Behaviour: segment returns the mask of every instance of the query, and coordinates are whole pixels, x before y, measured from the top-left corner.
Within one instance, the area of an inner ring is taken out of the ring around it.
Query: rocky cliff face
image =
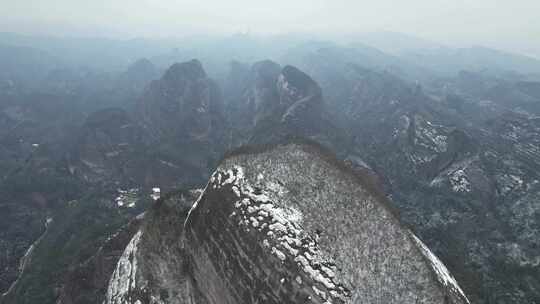
[[[136,233],[127,246],[118,263],[114,272],[110,278],[105,303],[204,303],[200,294],[192,287],[194,283],[188,274],[189,270],[189,260],[183,244],[184,232],[183,224],[192,205],[202,191],[180,191],[160,200],[146,213],[145,220],[140,230]]]
[[[159,161],[169,167],[168,171],[173,170],[179,171],[184,176],[200,182],[206,179],[208,174],[222,155],[228,141],[228,124],[225,115],[221,93],[216,83],[207,76],[200,62],[196,60],[174,64],[165,73],[161,79],[152,82],[139,101],[136,111],[137,123],[142,126],[144,137],[153,158],[158,157]],[[159,175],[160,170],[154,172]]]
[[[233,153],[224,159],[203,190],[177,193],[159,201],[149,213],[142,228],[132,239],[119,262],[110,282],[106,304],[131,303],[468,303],[467,298],[444,266],[418,238],[401,224],[382,195],[375,190],[359,175],[346,167],[318,145],[296,143],[249,149]]]
[[[341,156],[346,157],[350,144],[346,132],[338,127],[329,117],[320,86],[308,75],[297,68],[289,65],[282,67],[278,64],[268,60],[254,63],[248,73],[232,69],[231,78],[241,78],[246,79],[244,85],[236,85],[236,90],[228,90],[235,96],[240,96],[241,100],[235,104],[236,111],[231,113],[232,135],[231,146],[239,146],[243,144],[263,144],[282,141],[287,138],[298,137],[312,139],[333,150]]]
[[[153,82],[143,95],[138,107],[138,113],[146,129],[153,135],[164,137],[175,137],[179,139],[199,141],[212,139],[221,132],[224,120],[223,106],[220,91],[216,83],[208,78],[199,61],[194,60],[187,62],[174,64],[168,69],[160,80]]]
[[[210,169],[222,154],[225,147],[227,128],[220,92],[215,83],[208,78],[200,62],[195,60],[188,62],[175,64],[168,69],[161,79],[153,81],[144,91],[133,111],[116,108],[109,108],[98,111],[88,117],[80,130],[71,153],[69,171],[90,183],[115,184],[119,187],[151,187],[155,185],[168,189],[185,184],[191,184],[204,181]],[[153,70],[145,60],[135,64],[130,72],[135,74],[137,70]]]

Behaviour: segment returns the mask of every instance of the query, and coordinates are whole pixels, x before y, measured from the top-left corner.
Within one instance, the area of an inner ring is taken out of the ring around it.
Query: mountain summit
[[[466,297],[445,267],[411,231],[403,227],[381,194],[374,190],[364,181],[364,177],[351,170],[318,145],[310,143],[291,143],[262,147],[244,148],[229,154],[213,174],[204,190],[176,193],[158,202],[126,249],[111,279],[105,304],[144,303],[358,303],[469,303]]]

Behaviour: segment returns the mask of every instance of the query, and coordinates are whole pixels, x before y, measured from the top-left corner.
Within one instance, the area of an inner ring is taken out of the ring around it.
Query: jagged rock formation
[[[308,75],[295,67],[289,65],[282,67],[278,64],[269,60],[253,63],[249,73],[238,67],[232,69],[230,77],[234,79],[246,79],[244,85],[232,85],[236,90],[229,88],[229,92],[235,96],[239,96],[243,100],[234,104],[236,110],[231,112],[233,133],[231,146],[240,146],[244,144],[262,144],[280,142],[287,138],[298,137],[311,139],[331,149],[345,159],[349,153],[350,143],[345,131],[341,129],[329,118],[320,86]]]
[[[361,176],[349,169],[318,145],[305,143],[294,143],[256,148],[248,148],[232,153],[224,159],[202,192],[181,192],[160,201],[148,215],[146,222],[127,247],[111,279],[106,304],[134,303],[468,303],[467,299],[445,267],[413,233],[402,226],[383,195],[379,193]],[[188,205],[198,197],[188,213]]]
[[[159,158],[160,162],[169,166],[174,169],[180,169],[184,172],[183,176],[192,177],[192,180],[201,181],[207,178],[208,173],[223,153],[228,139],[228,126],[221,97],[221,93],[216,83],[208,78],[200,62],[196,60],[174,64],[165,73],[161,79],[152,82],[139,101],[136,112],[138,123],[142,126],[149,149]]]
[[[168,69],[161,79],[152,82],[138,102],[133,116],[129,111],[118,108],[109,108],[98,111],[89,116],[80,130],[70,157],[70,171],[90,183],[112,183],[120,186],[151,187],[156,184],[168,189],[176,186],[204,182],[210,169],[221,156],[225,146],[227,126],[219,90],[213,81],[208,78],[199,61],[194,60],[189,62],[175,64]],[[150,62],[143,60],[135,64],[132,69],[153,70]]]
[[[200,194],[200,191],[181,191],[160,200],[147,212],[141,230],[137,232],[126,248],[109,282],[105,303],[145,303],[206,303],[202,301],[193,302],[203,298],[192,288],[193,282],[188,275],[189,267],[188,257],[185,252],[182,240],[184,232],[183,225],[191,206]]]
[[[215,82],[208,78],[200,62],[196,60],[188,62],[173,64],[165,73],[161,79],[153,82],[145,92],[138,106],[138,113],[144,126],[152,135],[156,135],[162,138],[173,138],[185,140],[198,141],[217,139],[223,130],[224,117],[220,90]]]
[[[251,112],[249,116],[250,117],[252,126],[256,126],[259,123],[261,123],[267,119],[272,119],[276,116],[280,118],[283,111],[279,106],[279,99],[277,83],[281,70],[281,66],[274,62],[268,60],[255,63],[252,66],[248,80],[247,107]]]

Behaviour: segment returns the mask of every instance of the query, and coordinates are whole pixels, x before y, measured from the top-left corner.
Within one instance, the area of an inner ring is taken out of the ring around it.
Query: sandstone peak
[[[126,249],[109,286],[107,304],[132,303],[182,303],[189,299],[194,303],[448,303],[456,304],[468,303],[467,298],[443,264],[413,233],[401,224],[383,196],[377,193],[358,175],[337,160],[322,147],[311,143],[290,143],[243,149],[227,156],[212,176],[203,192],[182,192],[159,201],[147,218],[147,222]],[[190,202],[194,202],[188,213],[186,207]]]

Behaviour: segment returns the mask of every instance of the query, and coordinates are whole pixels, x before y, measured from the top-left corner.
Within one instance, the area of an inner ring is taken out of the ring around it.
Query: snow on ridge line
[[[465,294],[458,284],[454,277],[450,273],[446,267],[438,257],[413,233],[409,231],[415,242],[421,250],[423,255],[429,260],[432,268],[441,284],[442,284],[446,287],[455,291],[468,303],[470,304],[470,302]]]
[[[325,257],[318,247],[317,241],[302,229],[301,224],[303,217],[300,211],[291,207],[277,206],[270,197],[271,192],[277,194],[281,192],[272,181],[264,182],[262,189],[255,188],[246,180],[243,167],[234,166],[226,171],[218,169],[212,176],[208,185],[213,189],[219,189],[224,186],[230,187],[237,199],[234,203],[234,209],[230,216],[233,220],[248,231],[253,229],[264,235],[263,246],[268,249],[270,254],[276,256],[283,264],[287,259],[299,266],[304,276],[310,278],[314,284],[311,288],[315,291],[316,295],[327,301],[337,300],[341,302],[350,297],[350,291],[337,280],[335,272],[337,268],[332,260]],[[294,280],[303,282],[302,277],[298,276]],[[260,183],[263,178],[259,173],[257,179]]]
[[[193,211],[197,208],[200,201],[210,185],[215,189],[228,184],[237,182],[239,179],[243,179],[244,177],[242,169],[238,166],[239,170],[236,174],[232,174],[232,170],[231,173],[228,179],[222,182],[221,180],[222,176],[220,169],[217,169],[211,176],[210,180],[209,180],[197,199],[192,206],[189,211],[185,221],[184,222],[184,227],[185,227]]]
[[[136,278],[138,267],[137,255],[138,247],[143,232],[139,229],[127,246],[117,264],[117,266],[110,279],[107,292],[105,304],[114,304],[125,303],[127,297],[129,297],[131,291],[137,289]]]
[[[208,187],[212,181],[212,179],[206,184],[206,185],[204,189],[200,192],[199,196],[193,204],[188,213],[188,214],[185,219],[183,225],[185,231],[187,224],[190,219],[192,212],[197,208],[199,203],[206,191]],[[213,177],[215,173],[213,173],[212,176],[213,179]]]

